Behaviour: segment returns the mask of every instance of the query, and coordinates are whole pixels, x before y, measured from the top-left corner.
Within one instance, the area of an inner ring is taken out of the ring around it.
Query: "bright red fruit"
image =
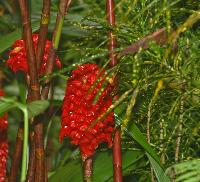
[[[79,68],[72,71],[72,76],[68,79],[67,84],[66,92],[62,109],[62,125],[60,133],[60,137],[61,141],[66,136],[72,138],[71,143],[80,146],[81,155],[85,158],[92,156],[95,150],[101,142],[107,142],[110,148],[112,145],[112,135],[114,128],[114,113],[112,112],[103,120],[98,121],[97,124],[89,128],[90,125],[109,108],[112,104],[112,98],[111,96],[112,88],[109,83],[106,83],[105,70],[101,69],[95,64],[85,64],[77,67]],[[99,93],[101,93],[98,99],[97,102],[93,103],[95,98]],[[101,92],[100,89],[104,89]]]
[[[8,149],[7,132],[8,123],[7,118],[7,114],[6,114],[2,117],[0,117],[0,182],[5,182],[6,180],[6,166],[8,155]],[[3,96],[4,94],[4,93],[0,88],[0,96]]]
[[[12,47],[13,48],[10,52],[9,55],[9,59],[7,60],[7,64],[13,72],[21,71],[25,72],[27,75],[28,71],[28,68],[26,54],[24,41],[22,40],[16,40]],[[46,43],[45,47],[44,56],[42,61],[41,68],[39,74],[42,75],[45,73],[47,60],[48,60],[48,53],[51,45],[51,41],[47,40]],[[38,42],[38,34],[33,34],[33,41],[35,49],[36,50]],[[56,66],[60,69],[61,67],[61,63],[58,57],[56,57],[56,61],[55,62]]]

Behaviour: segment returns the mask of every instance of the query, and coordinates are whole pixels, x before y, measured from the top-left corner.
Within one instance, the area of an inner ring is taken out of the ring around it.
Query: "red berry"
[[[110,84],[108,83],[101,94],[96,103],[94,103],[94,100],[97,95],[102,87],[105,80],[105,71],[100,68],[95,64],[84,64],[78,67],[78,69],[72,71],[72,76],[68,79],[67,84],[66,92],[62,108],[62,125],[60,133],[60,137],[61,141],[64,137],[70,137],[72,141],[71,142],[72,144],[79,145],[82,156],[85,158],[89,157],[93,155],[95,150],[101,142],[107,142],[110,148],[112,144],[112,134],[114,126],[114,113],[112,112],[102,121],[97,122],[91,129],[90,125],[94,122],[110,107],[112,103],[112,99],[111,95],[112,89]]]
[[[8,149],[7,134],[7,130],[8,124],[7,117],[8,117],[6,113],[3,117],[0,117],[0,182],[5,182],[6,174],[6,166],[8,155]],[[3,90],[0,89],[0,96],[4,96],[4,94]]]
[[[13,48],[10,52],[9,55],[9,59],[7,60],[7,64],[13,72],[22,71],[27,74],[28,72],[28,68],[26,54],[24,41],[22,40],[16,40],[12,47]],[[39,74],[42,75],[45,73],[47,60],[48,60],[48,53],[51,45],[51,41],[47,40],[46,43],[45,47],[44,56],[42,61],[41,68]],[[35,51],[36,50],[38,42],[38,34],[32,34]],[[62,68],[61,63],[58,57],[56,57],[55,64],[59,70],[60,69]]]

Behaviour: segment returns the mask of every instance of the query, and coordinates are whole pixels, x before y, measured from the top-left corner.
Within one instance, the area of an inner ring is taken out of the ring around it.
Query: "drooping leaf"
[[[133,123],[128,131],[128,134],[141,145],[150,156],[159,164],[160,164],[160,161],[158,156],[151,146],[149,144],[146,139],[143,135],[142,133],[137,126]]]
[[[147,156],[155,173],[156,177],[158,181],[159,182],[169,182],[171,181],[169,177],[165,174],[163,169],[162,168],[154,159],[155,158],[150,157],[152,156],[147,153]]]

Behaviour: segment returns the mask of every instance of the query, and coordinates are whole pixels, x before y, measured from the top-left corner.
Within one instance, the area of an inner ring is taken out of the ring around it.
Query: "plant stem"
[[[121,128],[119,128],[121,127],[117,128],[115,133],[114,135],[113,152],[113,160],[114,176],[114,182],[122,182],[122,165],[121,148]]]
[[[32,37],[32,31],[31,24],[28,11],[27,5],[25,0],[18,0],[19,2],[20,9],[22,18],[23,26],[23,37],[25,44],[26,53],[27,57],[27,61],[30,79],[30,83],[31,97],[33,101],[36,100],[40,100],[40,95],[39,88],[40,90],[38,76],[37,72],[37,68],[35,58],[35,54]]]
[[[114,177],[114,182],[122,182],[122,165],[121,146],[121,128],[119,127],[118,129],[117,127],[114,135],[113,148],[113,159]],[[116,38],[112,31],[111,30],[108,34],[109,40],[108,48],[109,52],[110,66],[113,67],[117,64],[117,57],[115,53],[114,54],[114,50],[116,47],[116,42],[117,44]],[[109,24],[113,27],[115,26],[115,14],[114,9],[115,7],[114,0],[106,0],[106,6],[107,20]],[[117,81],[115,86],[116,88],[117,86]]]
[[[46,43],[46,39],[48,30],[49,18],[50,12],[51,0],[43,0],[43,7],[41,17],[39,33],[37,49],[36,50],[36,55],[37,71],[40,72],[40,68],[42,63],[42,60],[44,56],[44,52]],[[34,172],[36,168],[35,165],[35,156],[36,158],[35,151],[35,139],[34,134],[33,134],[31,142],[31,148],[30,155],[29,168],[27,177],[29,182],[34,182],[35,179],[34,174],[35,174]],[[44,175],[45,180],[47,181],[46,177],[48,176]],[[44,168],[46,168],[45,161],[44,163]],[[45,172],[43,173],[46,173],[46,169]],[[37,176],[37,173],[36,174]]]
[[[159,93],[164,87],[164,83],[162,79],[158,80],[156,88],[154,92],[154,94],[150,102],[148,107],[147,120],[147,139],[148,143],[152,142],[150,141],[151,139],[150,124],[152,111],[152,107],[153,107],[158,97]]]
[[[83,160],[83,173],[84,175],[83,174],[84,180],[84,182],[92,182],[92,165],[93,161],[91,157],[90,158],[84,159]]]
[[[10,173],[8,181],[11,182],[15,182],[17,180],[17,176],[18,170],[20,166],[21,157],[22,157],[23,140],[23,135],[24,131],[23,127],[23,123],[20,123],[20,126],[19,126],[16,139],[15,148],[12,160],[11,166]]]
[[[30,146],[29,159],[29,163],[27,175],[27,180],[25,181],[30,182],[34,182],[35,180],[35,143],[34,136],[34,132],[31,132],[30,135]]]
[[[23,150],[22,163],[22,167],[21,172],[22,170],[21,177],[21,182],[24,182],[26,178],[27,161],[27,157],[28,151],[27,152],[28,145],[28,134],[29,128],[28,111],[26,110],[25,109],[23,113],[24,115],[24,133],[23,146]]]
[[[62,27],[63,27],[64,19],[65,15],[68,10],[71,3],[71,0],[60,0],[58,14],[57,12],[57,17],[55,27],[53,34],[52,40],[52,44],[49,51],[47,64],[46,69],[46,74],[47,78],[44,83],[41,94],[43,99],[47,99],[48,97],[49,90],[50,84],[50,79],[47,77],[52,73],[56,56],[56,52],[58,48],[59,43],[61,35]]]
[[[165,151],[164,136],[164,119],[161,119],[160,126],[160,144],[161,158],[161,164],[165,164]]]
[[[46,38],[48,30],[49,18],[50,12],[51,0],[43,0],[43,8],[41,17],[40,26],[39,34],[38,43],[36,51],[36,56],[37,68],[38,72],[40,71],[41,63],[42,63],[42,59],[44,55],[44,51],[46,42]]]
[[[32,101],[39,100],[40,100],[40,87],[38,78],[36,61],[35,54],[32,37],[32,33],[31,24],[28,11],[27,5],[25,0],[18,0],[22,17],[23,27],[23,37],[25,44],[26,53],[27,57],[27,61],[30,79],[30,87],[31,99]],[[35,181],[40,182],[44,182],[44,160],[43,131],[43,123],[38,121],[34,124],[35,137],[35,141],[36,149],[35,148],[36,154],[36,165],[37,167],[35,173],[36,178]]]
[[[176,141],[175,156],[175,162],[178,162],[179,159],[180,147],[181,140],[183,128],[183,118],[184,104],[183,97],[181,100],[180,107],[180,111],[179,122],[178,131],[178,135]]]
[[[148,49],[149,47],[149,42],[154,41],[159,45],[166,45],[168,42],[168,35],[165,29],[166,28],[161,28],[150,34],[141,39],[140,40],[125,48],[118,54],[118,57],[124,56],[126,55],[133,54],[139,51],[140,48],[144,49]]]

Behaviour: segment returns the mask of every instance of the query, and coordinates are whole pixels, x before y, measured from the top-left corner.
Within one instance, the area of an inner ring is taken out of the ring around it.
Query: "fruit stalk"
[[[122,165],[121,146],[121,128],[119,127],[117,128],[116,129],[114,134],[113,149],[113,159],[114,177],[114,182],[122,182]],[[111,30],[108,34],[109,40],[108,49],[109,51],[110,67],[113,67],[117,65],[117,57],[115,53],[114,52],[115,47],[116,49],[117,43],[116,38],[113,32]],[[107,0],[106,2],[106,6],[107,20],[110,25],[114,28],[115,26],[115,14],[114,10],[115,6],[114,0]],[[117,81],[115,86],[116,88],[117,86]],[[116,98],[117,100],[117,97]]]

